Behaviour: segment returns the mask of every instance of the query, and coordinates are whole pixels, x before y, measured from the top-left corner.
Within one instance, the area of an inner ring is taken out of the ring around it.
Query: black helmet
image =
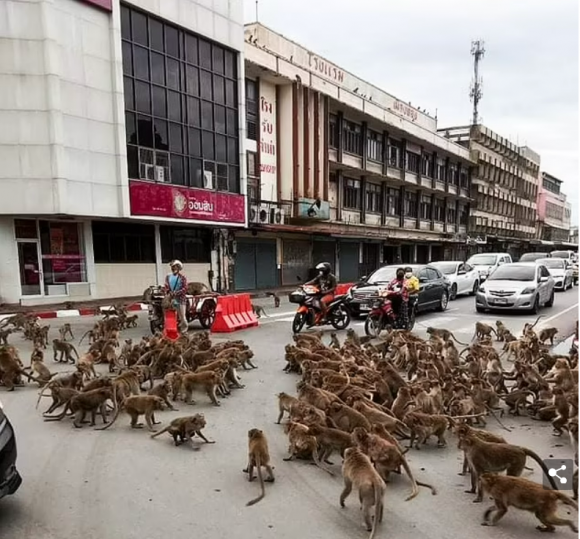
[[[315,269],[325,275],[328,275],[331,271],[331,267],[329,263],[325,262],[318,264]]]

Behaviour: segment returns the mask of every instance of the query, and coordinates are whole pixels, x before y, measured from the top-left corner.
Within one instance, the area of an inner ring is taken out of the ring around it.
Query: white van
[[[467,264],[475,268],[479,272],[480,282],[484,282],[493,270],[500,265],[512,263],[511,255],[507,253],[480,253],[475,255],[474,255],[467,260]]]

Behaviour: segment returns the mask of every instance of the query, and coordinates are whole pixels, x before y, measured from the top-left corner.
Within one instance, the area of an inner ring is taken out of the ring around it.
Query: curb
[[[33,313],[37,318],[43,319],[66,318],[85,316],[95,316],[97,311],[103,313],[114,307],[110,306],[101,306],[94,308],[78,309],[37,312]],[[127,311],[143,311],[148,309],[147,304],[140,303],[136,303],[127,307]],[[0,317],[0,321],[14,315],[12,314],[2,314]]]

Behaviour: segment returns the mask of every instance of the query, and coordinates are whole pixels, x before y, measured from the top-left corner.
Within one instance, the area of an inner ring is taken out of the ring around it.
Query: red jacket
[[[405,281],[395,278],[390,282],[388,286],[388,290],[395,291],[400,293],[403,300],[406,301],[409,299],[408,289],[405,285]]]
[[[165,279],[164,287],[167,292],[173,292],[175,301],[181,304],[186,303],[187,285],[187,279],[182,273],[177,274],[178,282],[175,291],[170,287],[170,283],[169,279],[173,274],[168,274]]]

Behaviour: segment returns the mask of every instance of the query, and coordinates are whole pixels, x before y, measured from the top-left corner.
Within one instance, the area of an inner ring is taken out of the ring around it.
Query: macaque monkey
[[[14,330],[11,328],[7,328],[9,329],[1,329],[0,332],[0,344],[8,345],[8,337],[12,334]]]
[[[429,327],[425,330],[431,337],[436,338],[441,338],[444,342],[448,341],[452,339],[457,343],[463,346],[468,346],[464,343],[459,342],[452,332],[446,329],[442,328],[437,328]]]
[[[254,314],[255,314],[257,318],[261,318],[263,314],[263,316],[268,317],[268,315],[263,307],[259,305],[256,305],[252,304],[252,310]]]
[[[122,404],[118,405],[115,415],[111,422],[96,430],[105,430],[115,423],[121,410],[124,409],[131,417],[131,428],[143,428],[142,424],[137,422],[140,415],[144,415],[148,427],[150,432],[155,432],[154,425],[160,423],[155,421],[154,412],[165,408],[165,403],[163,399],[154,395],[132,395],[125,398]]]
[[[101,415],[105,424],[107,420],[107,415],[106,400],[115,400],[111,387],[105,387],[85,392],[81,392],[73,396],[67,401],[63,410],[59,416],[44,416],[46,421],[51,421],[62,420],[69,409],[74,415],[73,425],[77,428],[81,428],[87,413],[91,413],[91,418],[90,425],[94,427],[98,411]]]
[[[274,301],[274,308],[279,308],[280,306],[280,299],[278,295],[276,293],[272,292],[267,292],[266,295],[270,297],[273,297]]]
[[[261,489],[261,493],[258,497],[247,502],[246,506],[250,506],[255,504],[262,500],[265,496],[265,482],[274,482],[275,478],[273,472],[270,462],[268,443],[265,435],[262,430],[254,428],[248,431],[248,466],[242,471],[248,474],[248,481],[253,481],[254,477],[254,467],[256,469]],[[269,477],[264,479],[262,473],[262,467],[266,468]]]
[[[60,329],[59,327],[60,340],[65,342],[67,337],[69,334],[74,341],[74,336],[72,332],[71,324],[69,323],[65,323]]]
[[[554,339],[557,333],[558,333],[558,329],[554,327],[550,327],[552,328],[545,328],[540,331],[538,339],[539,339],[540,343],[544,344],[547,340],[550,340],[550,345],[554,346]]]
[[[78,353],[76,349],[72,344],[60,339],[53,339],[54,362],[69,362],[73,364],[75,363],[75,359],[72,355],[73,351],[77,359],[79,359]],[[57,356],[58,352],[60,355],[57,360]]]
[[[168,432],[173,438],[175,446],[178,446],[189,441],[190,441],[194,450],[198,450],[200,448],[193,444],[193,436],[198,435],[205,443],[212,444],[216,443],[215,441],[211,441],[206,438],[201,431],[206,425],[204,414],[194,414],[196,415],[176,418],[165,428],[152,434],[150,438],[154,438],[166,432]]]

